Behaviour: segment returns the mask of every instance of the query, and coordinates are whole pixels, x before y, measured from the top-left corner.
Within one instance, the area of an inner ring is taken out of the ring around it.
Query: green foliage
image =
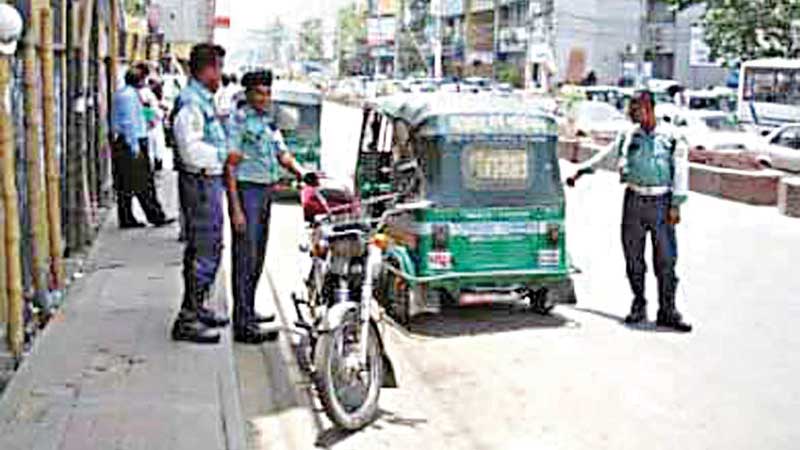
[[[126,13],[131,16],[144,16],[146,11],[145,2],[144,0],[124,0],[124,8]]]
[[[301,23],[301,31],[299,35],[300,41],[300,54],[305,60],[318,61],[323,58],[323,51],[322,24],[321,19],[309,19]]]
[[[342,73],[348,72],[348,69],[354,66],[356,61],[359,45],[365,43],[367,38],[367,17],[366,10],[358,8],[356,2],[342,7],[337,12],[337,48],[340,66],[339,68]]]
[[[507,63],[496,63],[496,76],[498,81],[502,83],[508,83],[515,87],[519,88],[523,87],[523,75],[520,69],[516,65]]]
[[[665,0],[677,9],[682,9],[694,4],[704,3],[707,9],[703,19],[706,40],[711,49],[712,57],[728,61],[753,59],[763,57],[789,57],[792,50],[792,22],[800,19],[800,0]]]

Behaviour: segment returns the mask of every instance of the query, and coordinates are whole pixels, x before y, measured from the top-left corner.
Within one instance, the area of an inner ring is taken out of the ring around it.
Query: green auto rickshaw
[[[354,187],[362,205],[375,218],[382,236],[388,236],[378,296],[398,322],[405,323],[417,312],[437,309],[445,305],[470,305],[503,302],[525,302],[537,313],[548,314],[557,303],[575,303],[569,260],[566,250],[565,199],[557,155],[557,125],[555,119],[534,105],[515,97],[433,93],[395,95],[365,106]]]
[[[321,134],[320,129],[322,110],[322,93],[312,86],[299,82],[279,80],[273,85],[272,92],[273,113],[278,127],[281,131],[287,146],[298,162],[304,167],[313,171],[319,171],[320,167]],[[281,169],[281,178],[275,189],[280,194],[294,195],[297,190],[295,179],[288,171]]]

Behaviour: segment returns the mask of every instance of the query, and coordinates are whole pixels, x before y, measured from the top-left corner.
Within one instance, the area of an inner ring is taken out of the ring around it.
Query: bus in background
[[[765,59],[752,60],[742,64],[739,78],[738,109],[738,119],[745,126],[758,132],[764,134],[781,125],[800,122],[800,59],[771,58]]]

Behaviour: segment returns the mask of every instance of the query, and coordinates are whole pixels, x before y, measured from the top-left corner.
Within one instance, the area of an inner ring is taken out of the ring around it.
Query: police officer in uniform
[[[621,232],[627,275],[634,297],[630,313],[624,320],[628,325],[647,321],[645,290],[645,277],[647,268],[644,256],[646,237],[649,232],[653,246],[653,262],[658,285],[659,308],[656,325],[682,332],[691,332],[692,326],[684,321],[675,304],[676,291],[678,281],[675,271],[677,256],[677,246],[675,226],[680,222],[680,207],[686,201],[688,189],[688,147],[684,140],[678,140],[664,129],[656,128],[653,97],[650,92],[642,91],[637,93],[629,106],[629,114],[634,125],[628,132],[619,134],[616,143],[583,164],[576,174],[566,181],[571,187],[580,176],[593,173],[595,168],[607,156],[613,152],[618,159],[622,183],[626,184]]]
[[[216,113],[214,105],[214,93],[219,89],[225,52],[220,46],[209,44],[198,44],[191,50],[190,65],[191,78],[176,103],[179,107],[174,124],[175,136],[181,163],[180,183],[182,210],[185,215],[186,243],[183,261],[183,272],[185,288],[181,310],[174,324],[172,332],[173,339],[204,343],[217,343],[221,335],[213,328],[226,326],[230,320],[224,315],[216,313],[206,306],[220,264],[223,241],[223,164],[227,157],[227,137]]]
[[[260,328],[259,323],[272,322],[275,316],[260,316],[254,309],[256,288],[262,275],[269,232],[272,187],[279,179],[279,165],[291,171],[299,178],[313,179],[313,174],[307,175],[288,150],[271,114],[271,96],[272,74],[267,71],[248,72],[243,78],[242,83],[246,90],[246,104],[234,112],[229,122],[229,137],[230,153],[227,160],[225,175],[233,239],[233,252],[234,337],[237,342],[257,344],[278,337],[275,332],[267,333]]]

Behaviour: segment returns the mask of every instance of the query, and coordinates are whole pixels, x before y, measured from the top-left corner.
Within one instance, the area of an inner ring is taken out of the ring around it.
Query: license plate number
[[[452,257],[451,253],[447,252],[431,252],[428,256],[428,265],[430,269],[437,270],[447,270],[452,268]]]

